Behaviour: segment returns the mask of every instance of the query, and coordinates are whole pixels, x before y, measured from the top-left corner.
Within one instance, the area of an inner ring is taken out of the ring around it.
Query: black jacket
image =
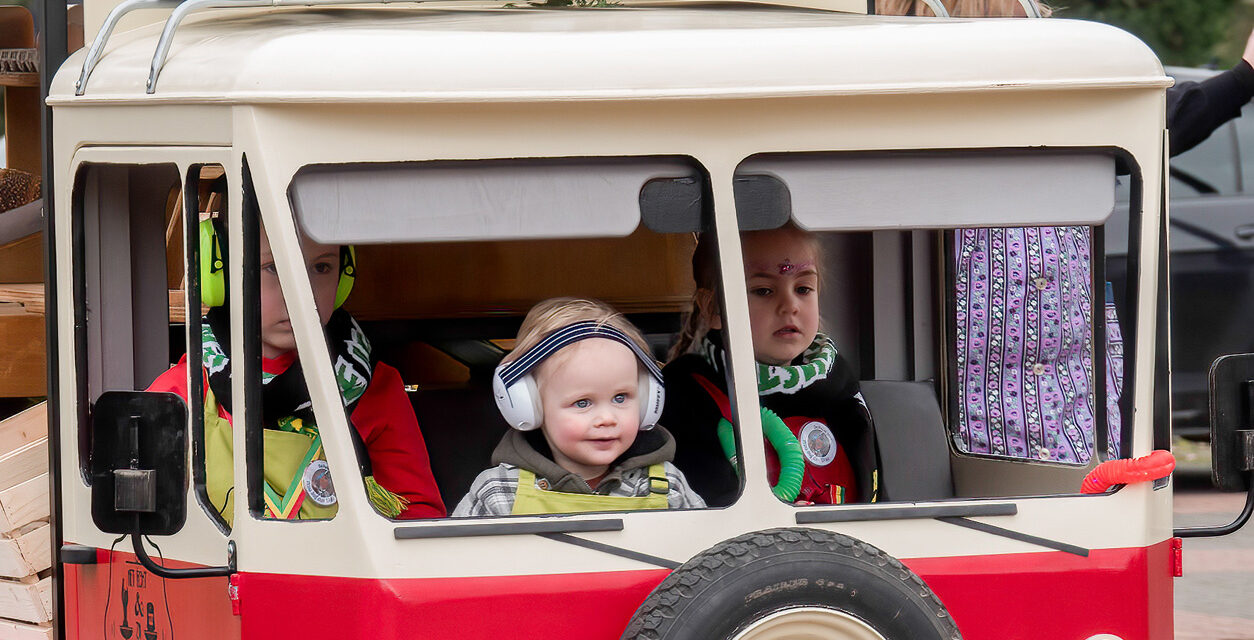
[[[723,416],[717,403],[696,380],[694,373],[703,376],[726,392],[727,380],[700,355],[688,354],[673,361],[663,369],[666,387],[666,403],[661,421],[675,437],[676,447],[674,463],[684,474],[692,488],[705,499],[709,506],[726,506],[735,502],[740,490],[740,481],[735,470],[724,454],[717,436],[717,424]],[[833,369],[827,377],[794,394],[770,394],[759,397],[760,403],[784,418],[801,415],[823,418],[840,444],[844,448],[854,469],[861,501],[871,501],[877,484],[878,452],[873,428],[866,411],[857,397],[859,383],[846,362],[838,353]]]

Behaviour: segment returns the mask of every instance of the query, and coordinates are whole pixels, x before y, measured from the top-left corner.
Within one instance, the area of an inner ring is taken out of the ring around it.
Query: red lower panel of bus
[[[1173,584],[1170,539],[1146,548],[1095,550],[1086,557],[1060,552],[999,555],[995,556],[915,559],[902,561],[927,582],[957,621],[965,640],[1028,638],[1083,640],[1103,632],[1125,639],[1167,640],[1173,637]]]
[[[349,639],[514,637],[603,640],[618,638],[637,607],[668,573],[665,569],[534,576],[385,580],[254,573],[241,573],[238,578],[241,616],[232,616],[225,579],[162,580],[144,571],[130,554],[116,553],[99,565],[66,565],[67,639],[103,638],[129,640],[224,640],[241,637],[271,640]],[[1127,639],[1168,639],[1172,637],[1170,541],[1145,549],[1094,550],[1087,558],[1062,552],[916,559],[905,562],[928,582],[956,618],[966,640],[988,640],[1008,638],[1083,639],[1103,632]]]

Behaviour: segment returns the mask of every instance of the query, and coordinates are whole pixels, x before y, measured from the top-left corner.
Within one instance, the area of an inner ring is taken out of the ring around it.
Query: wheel
[[[637,611],[622,637],[626,639],[663,640],[892,640],[961,639],[960,632],[947,610],[923,580],[895,559],[871,545],[840,534],[814,529],[788,528],[754,532],[723,542],[689,560],[659,585]]]

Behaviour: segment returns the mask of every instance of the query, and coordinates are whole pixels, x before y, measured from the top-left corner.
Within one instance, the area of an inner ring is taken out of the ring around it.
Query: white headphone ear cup
[[[638,392],[641,405],[640,430],[646,430],[651,429],[660,421],[664,405],[665,396],[664,385],[646,370],[642,370],[639,374]]]
[[[530,413],[529,428],[518,427],[522,430],[531,430],[538,429],[543,423],[543,410],[537,384],[534,377],[529,374],[521,379],[517,386],[520,387],[519,391],[527,394],[529,398]]]
[[[528,375],[518,380],[507,388],[500,376],[501,366],[493,374],[493,393],[498,409],[508,424],[517,430],[530,431],[539,427],[540,419],[538,391],[532,377]]]

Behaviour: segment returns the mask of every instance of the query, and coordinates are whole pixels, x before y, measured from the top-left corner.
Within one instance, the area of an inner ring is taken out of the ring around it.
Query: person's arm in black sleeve
[[[1201,82],[1182,82],[1168,89],[1166,119],[1169,135],[1170,155],[1175,156],[1189,150],[1203,141],[1216,129],[1233,118],[1239,117],[1242,107],[1254,97],[1254,32],[1247,41],[1243,59],[1231,69]]]
[[[691,376],[689,371],[672,366],[665,368],[666,399],[661,424],[671,432],[676,442],[676,452],[673,462],[684,474],[690,486],[712,507],[727,506],[735,502],[740,490],[740,480],[734,469],[723,453],[717,434],[717,425],[722,416],[717,404]]]

